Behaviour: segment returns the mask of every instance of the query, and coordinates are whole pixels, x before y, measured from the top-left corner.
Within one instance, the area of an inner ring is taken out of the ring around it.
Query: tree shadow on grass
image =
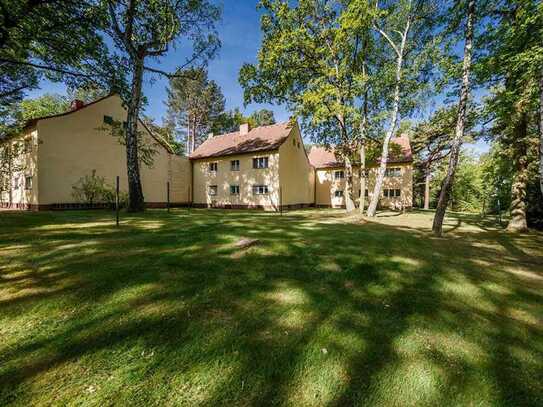
[[[541,327],[532,321],[541,315],[541,291],[534,290],[533,281],[507,273],[508,266],[527,259],[525,251],[512,252],[503,260],[500,244],[471,245],[481,234],[466,235],[464,239],[431,239],[410,229],[371,223],[363,225],[341,222],[341,216],[298,212],[279,217],[272,214],[212,211],[173,211],[172,215],[152,211],[144,215],[130,217],[120,229],[94,223],[91,215],[80,216],[81,228],[67,232],[61,223],[35,224],[41,238],[11,260],[20,264],[9,269],[6,286],[22,291],[16,303],[0,302],[0,315],[8,326],[6,342],[0,346],[0,401],[24,404],[54,399],[61,402],[99,403],[103,401],[205,405],[236,404],[335,405],[366,404],[537,403],[541,398],[540,367],[532,361],[542,360]],[[26,269],[22,255],[27,255],[45,277],[10,280],[9,272]],[[238,255],[231,243],[247,234],[261,240],[261,244]],[[0,249],[18,239],[20,235],[0,239]],[[35,390],[48,382],[45,392]]]

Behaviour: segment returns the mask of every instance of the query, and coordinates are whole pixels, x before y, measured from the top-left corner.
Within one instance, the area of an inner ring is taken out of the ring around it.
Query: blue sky
[[[251,104],[245,107],[243,105],[243,92],[238,80],[239,71],[244,62],[254,62],[261,43],[260,20],[260,13],[256,10],[257,0],[224,0],[222,19],[218,26],[219,35],[222,42],[222,47],[218,55],[209,65],[209,77],[219,83],[225,97],[227,110],[239,107],[246,115],[263,107],[273,110],[277,121],[286,121],[289,117],[289,112],[282,106],[258,104]],[[161,123],[166,111],[165,105],[167,80],[154,75],[147,74],[144,86],[144,93],[149,102],[144,113]],[[180,43],[178,48],[170,51],[168,55],[149,65],[159,66],[163,71],[174,71],[175,67],[183,64],[187,55],[187,47]],[[48,92],[65,93],[65,87],[61,84],[43,82],[41,88],[29,93],[31,98]],[[471,146],[476,152],[483,152],[489,150],[485,142],[479,142]]]

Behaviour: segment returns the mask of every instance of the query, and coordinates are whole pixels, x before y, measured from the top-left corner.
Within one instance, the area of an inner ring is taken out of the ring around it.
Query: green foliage
[[[72,196],[77,202],[91,205],[96,204],[107,204],[114,208],[116,201],[116,192],[114,187],[107,184],[104,177],[98,176],[94,170],[91,175],[86,175],[78,180],[76,184],[72,186]],[[120,191],[119,196],[119,203],[121,207],[127,206],[128,196],[125,192]]]
[[[276,123],[273,111],[265,109],[261,109],[254,112],[247,118],[247,121],[253,129],[255,127],[271,125]]]
[[[479,156],[468,150],[461,151],[461,154],[455,176],[455,181],[451,193],[449,208],[454,211],[464,212],[481,213],[484,205],[487,212],[491,201],[490,196],[494,192],[490,190],[489,186],[484,184],[483,174]],[[440,188],[447,171],[447,163],[442,161],[437,168],[432,179],[431,186],[433,206],[435,206],[439,197]]]
[[[26,99],[19,102],[4,106],[4,110],[0,109],[0,139],[10,135],[19,133],[28,120],[41,117],[62,113],[68,110],[70,101],[67,97],[57,94],[43,94],[45,95],[32,99]]]
[[[95,0],[86,1],[54,0],[45,1],[25,0],[2,0],[0,6],[0,69],[3,74],[0,83],[0,107],[20,101],[25,92],[38,86],[39,80],[44,79],[65,83],[72,87],[93,83],[108,88],[112,87],[122,88],[124,81],[124,70],[116,57],[110,54],[103,38],[102,31],[106,25],[106,16],[101,1]]]
[[[209,79],[207,71],[202,68],[193,68],[185,70],[180,70],[176,73],[180,77],[175,77],[169,80],[167,107],[168,111],[167,122],[169,128],[173,129],[176,141],[179,145],[183,139],[193,142],[193,147],[197,147],[214,128],[215,124],[224,110],[225,101],[221,89],[215,81]]]

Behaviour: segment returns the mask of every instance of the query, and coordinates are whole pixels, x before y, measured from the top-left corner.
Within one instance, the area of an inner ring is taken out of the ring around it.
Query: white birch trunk
[[[448,204],[458,162],[461,145],[464,137],[465,121],[468,99],[470,91],[470,76],[472,53],[473,29],[475,17],[475,0],[469,0],[467,10],[467,20],[465,38],[462,81],[455,135],[451,144],[451,148],[447,173],[443,182],[433,222],[432,228],[434,235],[441,236],[443,222],[446,210]]]
[[[384,138],[380,165],[378,171],[377,177],[370,203],[368,207],[367,214],[370,217],[375,217],[377,206],[379,201],[388,159],[389,145],[391,139],[397,126],[399,106],[401,81],[402,79],[403,57],[411,24],[410,18],[408,18],[404,31],[402,34],[402,40],[399,49],[395,46],[394,48],[397,54],[397,60],[395,86],[393,101],[390,124]],[[388,37],[384,32],[380,31],[387,39]]]

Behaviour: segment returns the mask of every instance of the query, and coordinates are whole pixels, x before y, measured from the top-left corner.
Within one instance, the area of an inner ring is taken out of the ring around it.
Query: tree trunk
[[[466,27],[463,66],[462,84],[459,103],[457,121],[455,135],[451,144],[451,148],[447,173],[443,182],[433,222],[432,230],[435,236],[442,236],[442,228],[446,210],[448,204],[458,162],[461,145],[464,137],[465,119],[470,88],[469,80],[471,67],[472,51],[473,29],[475,14],[475,0],[469,0],[468,5],[467,23]]]
[[[127,209],[130,212],[139,212],[144,210],[144,198],[141,184],[139,167],[137,127],[141,100],[143,73],[143,58],[134,57],[134,70],[131,87],[131,96],[128,106],[127,123],[126,142],[127,164],[128,183],[129,201]]]
[[[539,173],[540,189],[543,196],[543,70],[542,70],[539,83],[540,89],[540,95],[539,118]]]
[[[430,182],[431,178],[430,169],[428,166],[425,171],[425,180],[424,201],[424,209],[429,211],[430,205],[429,206],[430,201]]]
[[[515,129],[514,139],[515,155],[516,155],[515,162],[516,172],[513,179],[511,194],[511,218],[507,226],[507,231],[514,232],[523,232],[527,230],[526,209],[525,203],[528,178],[528,163],[526,139],[527,137],[527,117],[525,113],[522,113],[519,121]]]
[[[360,191],[359,206],[359,210],[360,214],[364,214],[365,201],[366,181],[366,176],[365,155],[366,155],[365,148],[365,140],[366,139],[362,138],[360,148]]]
[[[350,157],[346,154],[344,158],[345,166],[345,188],[344,195],[346,210],[347,212],[351,212],[355,210],[355,206],[353,198],[353,174],[352,165]]]
[[[410,19],[408,19],[404,32],[402,34],[402,39],[400,47],[397,50],[397,60],[395,86],[392,110],[390,123],[383,142],[383,145],[380,164],[372,196],[368,207],[367,214],[370,218],[376,216],[376,211],[380,196],[388,159],[388,153],[390,141],[397,126],[400,95],[400,90],[402,77],[403,57],[408,35],[410,28]]]

